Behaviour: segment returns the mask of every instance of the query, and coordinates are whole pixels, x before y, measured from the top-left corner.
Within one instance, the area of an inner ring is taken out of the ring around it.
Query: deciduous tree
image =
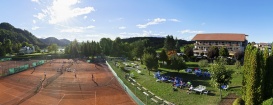
[[[158,60],[154,57],[155,56],[149,53],[144,53],[143,58],[142,57],[144,64],[149,72],[149,76],[150,75],[150,71],[154,69],[157,69],[158,67]]]
[[[232,74],[231,70],[228,70],[225,66],[226,63],[224,59],[220,58],[218,58],[211,66],[210,71],[212,75],[211,76],[211,82],[212,86],[213,86],[219,89],[220,93],[220,98],[222,98],[222,90],[221,86],[223,85],[227,85],[231,83],[232,75]]]

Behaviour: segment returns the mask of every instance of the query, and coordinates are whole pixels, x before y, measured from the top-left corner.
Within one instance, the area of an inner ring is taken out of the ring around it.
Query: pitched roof
[[[244,41],[246,40],[246,36],[248,35],[242,34],[226,33],[209,33],[207,34],[198,34],[191,40],[194,41],[205,41],[205,40],[209,41],[213,40],[216,41]]]

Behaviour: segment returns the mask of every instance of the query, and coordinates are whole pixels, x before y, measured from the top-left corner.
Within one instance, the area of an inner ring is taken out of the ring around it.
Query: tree
[[[131,44],[132,49],[133,48],[132,52],[132,56],[135,58],[141,58],[144,53],[145,46],[145,42],[146,38],[145,40],[139,40],[132,43]]]
[[[163,63],[164,65],[164,61],[167,61],[168,59],[168,57],[165,50],[163,48],[159,55],[159,60],[163,61]]]
[[[54,53],[56,53],[58,49],[58,48],[57,44],[53,43],[55,44],[50,44],[52,45],[48,46],[48,51],[50,52],[54,51]]]
[[[234,55],[234,58],[237,60],[241,60],[244,56],[244,52],[239,50],[237,50]]]
[[[207,57],[211,59],[216,58],[219,56],[219,49],[215,46],[213,46],[209,48],[207,53]]]
[[[208,60],[204,59],[202,60],[201,60],[198,62],[198,66],[201,68],[207,67],[209,65]]]
[[[264,101],[263,101],[262,105],[273,105],[273,98],[270,98],[268,99]]]
[[[266,59],[266,63],[265,70],[266,68],[264,80],[265,86],[263,87],[265,87],[264,91],[265,95],[264,93],[264,99],[269,99],[267,98],[273,97],[273,90],[272,92],[273,86],[273,64],[272,66],[273,62],[273,56],[271,55]]]
[[[242,91],[243,95],[243,99],[245,100],[246,105],[256,105],[261,104],[261,103],[264,99],[264,79],[263,81],[265,74],[264,65],[264,61],[263,54],[259,49],[250,44],[248,44],[245,51],[244,63],[243,78],[242,84],[243,86]]]
[[[150,75],[150,71],[154,69],[157,69],[158,67],[158,61],[154,56],[154,55],[148,53],[144,53],[143,58],[142,57],[144,64],[149,72],[149,76]]]
[[[185,69],[186,68],[186,64],[183,59],[182,57],[175,55],[174,54],[171,58],[171,68],[178,71],[178,73],[181,69]]]
[[[22,45],[22,47],[30,47],[28,43],[29,42],[23,42]]]
[[[6,52],[7,53],[11,54],[12,52],[12,43],[10,39],[5,39],[4,41],[4,45]]]
[[[20,48],[22,47],[21,43],[17,43],[13,44],[13,47],[12,48],[15,53],[19,53]]]
[[[221,47],[219,51],[219,55],[224,57],[228,57],[229,55],[228,49],[223,47]]]
[[[40,47],[36,45],[34,47],[36,52],[40,53],[41,51]]]
[[[175,40],[174,40],[172,35],[170,35],[166,36],[166,39],[164,41],[164,49],[167,51],[175,50]]]
[[[6,52],[4,46],[3,47],[1,41],[0,44],[0,56],[6,56]]]
[[[226,69],[225,65],[226,63],[224,59],[220,58],[218,58],[211,66],[210,71],[212,75],[211,76],[211,82],[212,86],[213,86],[219,89],[220,93],[220,98],[222,98],[222,90],[221,86],[223,85],[227,85],[231,83],[232,75],[232,74],[231,70]]]
[[[240,61],[236,60],[235,65],[236,69],[238,69],[242,66],[241,65]]]
[[[181,47],[177,38],[176,37],[176,41],[175,48],[177,53],[180,53],[181,52],[180,47]]]
[[[99,44],[100,42],[101,50],[102,48],[102,53],[109,56],[111,52],[111,46],[113,41],[109,38],[101,38]]]
[[[190,57],[194,55],[193,48],[193,46],[191,45],[187,45],[185,46],[184,47],[184,54],[188,57]]]

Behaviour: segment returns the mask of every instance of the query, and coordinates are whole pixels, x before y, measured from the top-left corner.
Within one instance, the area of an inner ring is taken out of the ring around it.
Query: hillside
[[[28,42],[30,44],[37,45],[42,48],[46,46],[43,42],[42,42],[35,36],[31,33],[29,31],[18,28],[16,28],[10,24],[5,22],[1,23],[0,24],[0,42],[3,42],[5,38],[6,39],[9,39],[13,42],[11,43],[16,43],[21,42],[19,43]]]
[[[165,45],[164,44],[165,37],[131,37],[133,38],[120,39],[124,42],[126,42],[131,43],[138,40],[149,39],[151,43],[150,44],[156,48],[161,48]],[[195,43],[193,41],[179,40],[178,41],[181,47],[182,46],[186,44],[191,44]]]
[[[40,38],[41,41],[47,45],[49,45],[53,43],[57,44],[59,46],[65,46],[69,45],[71,41],[70,41],[66,39],[60,39],[60,40],[54,37],[49,37],[44,39]]]

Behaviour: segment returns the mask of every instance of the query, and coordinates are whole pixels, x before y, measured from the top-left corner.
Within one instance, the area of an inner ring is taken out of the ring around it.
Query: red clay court
[[[11,75],[4,77],[0,79],[0,105],[15,105],[19,104],[24,105],[137,105],[129,96],[120,85],[116,79],[106,65],[102,64],[94,64],[81,61],[74,62],[73,60],[63,59],[57,59],[48,62],[40,66],[23,71],[16,74]],[[18,62],[10,61],[5,62],[1,62],[0,65],[8,65],[12,66],[12,64],[19,65]],[[27,61],[19,63],[26,64]],[[91,78],[93,73],[93,79]]]

